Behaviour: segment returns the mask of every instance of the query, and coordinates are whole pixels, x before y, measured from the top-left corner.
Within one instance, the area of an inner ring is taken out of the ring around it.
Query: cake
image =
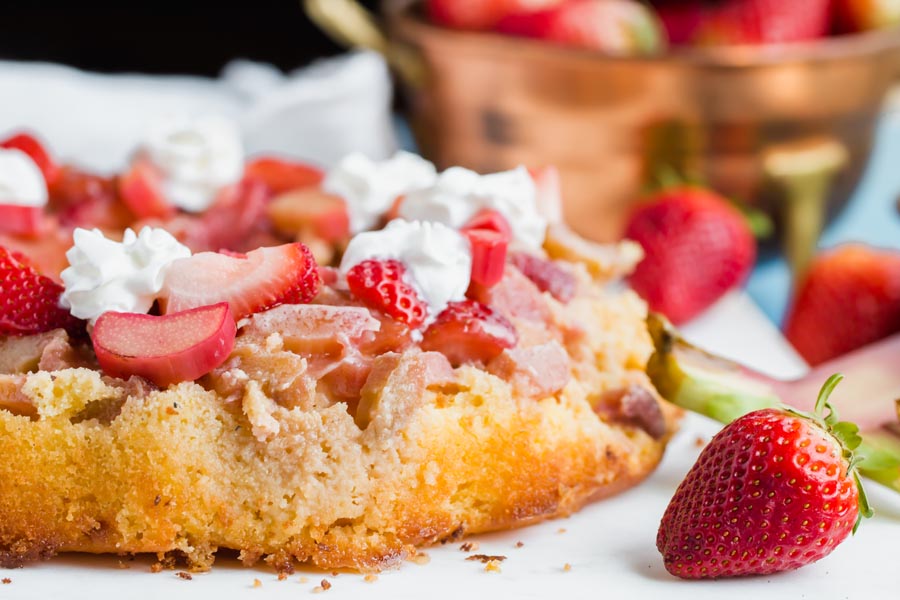
[[[222,123],[185,124],[199,149],[170,148],[172,124],[150,136],[152,142],[136,152],[129,170],[69,204],[61,202],[60,181],[77,171],[32,158],[31,178],[43,171],[50,193],[31,193],[30,204],[0,194],[0,212],[33,206],[32,228],[6,229],[0,241],[0,452],[13,459],[0,464],[0,565],[11,567],[64,552],[148,553],[181,558],[193,569],[209,569],[219,549],[233,549],[248,566],[262,560],[283,572],[299,561],[328,569],[381,570],[430,544],[568,515],[586,503],[635,486],[656,467],[681,413],[659,397],[644,370],[652,349],[643,301],[617,283],[641,256],[630,242],[603,247],[580,239],[560,222],[554,171],[514,171],[484,176],[460,168],[440,172],[417,156],[402,154],[380,164],[354,155],[327,172],[276,158],[254,159],[238,169]],[[31,190],[14,176],[8,190]]]

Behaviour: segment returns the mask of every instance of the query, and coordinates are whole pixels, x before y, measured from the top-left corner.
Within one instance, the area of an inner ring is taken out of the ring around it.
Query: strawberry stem
[[[750,412],[767,408],[782,408],[815,419],[841,442],[854,477],[857,471],[866,477],[900,493],[900,436],[881,428],[860,432],[856,424],[837,421],[837,414],[827,400],[843,377],[839,374],[832,375],[821,388],[815,406],[815,416],[786,407],[770,386],[741,372],[734,364],[704,352],[685,342],[667,322],[652,315],[648,320],[648,328],[654,340],[656,351],[648,362],[647,371],[661,395],[674,404],[723,423],[728,423]],[[872,513],[864,490],[859,486],[860,512],[864,517]],[[827,408],[829,415],[822,417]]]

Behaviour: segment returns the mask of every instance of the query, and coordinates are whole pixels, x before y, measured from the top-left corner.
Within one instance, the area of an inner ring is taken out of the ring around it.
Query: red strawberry
[[[0,142],[0,148],[13,149],[17,149],[28,155],[40,169],[48,186],[52,185],[56,180],[59,173],[59,167],[50,154],[39,140],[33,136],[25,133],[21,133],[12,136]]]
[[[516,252],[511,257],[511,263],[538,287],[542,292],[548,292],[560,302],[567,303],[575,296],[577,284],[575,277],[550,260],[524,252]]]
[[[893,27],[900,24],[900,0],[835,0],[835,17],[837,29],[842,32],[855,32]]]
[[[507,221],[499,212],[492,210],[485,210],[473,217],[460,231],[467,237],[471,247],[472,257],[471,281],[478,285],[490,287],[496,284],[502,279],[506,261],[507,249],[512,237],[512,231]]]
[[[48,230],[49,224],[43,207],[0,204],[0,232],[21,236],[34,237]]]
[[[859,244],[847,244],[839,247],[816,258],[799,289],[785,322],[785,335],[807,362],[816,365],[900,331],[900,252],[875,249]]]
[[[24,335],[40,333],[59,328],[65,328],[72,332],[79,330],[84,322],[74,318],[65,308],[60,307],[60,297],[64,289],[61,285],[37,272],[23,257],[0,246],[0,335]]]
[[[248,162],[245,169],[245,176],[260,180],[266,184],[272,193],[276,195],[293,190],[319,185],[325,176],[322,170],[307,164],[271,157],[259,157]]]
[[[801,2],[787,2],[783,0],[724,0],[716,3],[704,2],[700,0],[658,0],[653,3],[660,6],[660,14],[676,43],[689,43],[703,45],[758,44],[794,42],[817,39],[827,36],[830,26],[832,0],[805,0]]]
[[[407,279],[407,271],[402,262],[395,260],[370,259],[353,266],[347,273],[347,282],[351,293],[371,308],[380,310],[413,328],[417,328],[423,324],[427,315],[427,307],[413,286]]]
[[[175,207],[168,202],[164,195],[162,187],[162,176],[158,169],[148,160],[141,157],[134,161],[129,170],[118,179],[118,189],[121,200],[137,218],[167,218],[172,216],[176,211]]]
[[[853,531],[860,517],[871,515],[853,463],[853,451],[861,442],[855,425],[838,421],[826,399],[841,377],[834,376],[822,387],[814,415],[806,415],[781,409],[767,409],[751,412],[730,423],[710,441],[675,493],[661,521],[656,542],[668,572],[683,578],[711,578],[772,573],[795,569],[825,557]]]
[[[754,263],[756,250],[754,237],[743,215],[726,200],[710,190],[693,186],[680,186],[665,190],[636,209],[626,227],[626,236],[642,245],[647,255],[630,277],[631,286],[649,303],[652,310],[663,313],[676,323],[682,323],[697,315],[733,288],[743,283]]]
[[[566,0],[427,0],[427,13],[435,24],[457,29],[480,30],[492,29],[503,17],[511,14],[538,10],[561,4]]]
[[[569,46],[581,47],[611,54],[631,55],[656,53],[665,47],[665,37],[660,24],[651,10],[636,0],[570,0],[555,7],[537,13],[511,14],[497,24],[497,30],[506,33],[538,38]]]
[[[183,381],[192,381],[204,375],[223,363],[233,349],[236,333],[236,324],[228,304],[224,302],[163,316],[129,313],[107,312],[98,317],[92,333],[93,346],[100,366],[107,375],[124,379],[134,375],[144,377],[162,388]]]
[[[421,344],[422,350],[431,350],[443,353],[454,366],[470,362],[487,362],[499,355],[506,349],[513,348],[517,342],[517,334],[514,326],[504,317],[486,305],[474,300],[466,300],[449,303],[446,309],[439,314],[434,322],[425,330]]]
[[[309,302],[317,293],[319,284],[318,267],[306,245],[295,243],[249,251],[244,259],[211,252],[205,252],[174,261],[166,271],[164,285],[160,295],[160,304],[164,314],[176,313],[197,307],[227,302],[236,320],[281,304],[299,304]]]

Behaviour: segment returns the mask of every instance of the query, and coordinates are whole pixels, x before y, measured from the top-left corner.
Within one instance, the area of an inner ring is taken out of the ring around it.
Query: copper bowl
[[[561,171],[567,220],[579,233],[601,241],[619,236],[629,207],[656,178],[667,169],[701,178],[721,192],[764,209],[781,222],[792,221],[786,232],[802,245],[814,243],[823,218],[846,202],[865,168],[885,94],[900,74],[900,31],[883,31],[782,46],[680,49],[652,58],[621,58],[490,33],[455,31],[431,25],[422,15],[417,2],[406,0],[384,1],[387,39],[352,32],[354,16],[334,14],[328,29],[342,31],[344,38],[384,52],[400,72],[408,100],[411,124],[422,153],[441,166],[462,165],[483,172],[528,165],[556,165]],[[343,0],[307,1],[307,5],[329,5],[332,10],[353,4]],[[322,24],[322,11],[311,15]]]

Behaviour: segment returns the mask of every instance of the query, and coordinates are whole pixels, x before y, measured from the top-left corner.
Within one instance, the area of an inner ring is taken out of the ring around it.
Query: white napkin
[[[360,52],[321,61],[286,75],[269,65],[240,60],[227,65],[219,79],[181,76],[113,75],[90,73],[55,64],[0,61],[0,138],[13,130],[26,129],[38,132],[58,157],[92,170],[112,171],[123,167],[151,119],[168,114],[204,115],[215,114],[235,119],[242,128],[247,153],[281,153],[328,167],[349,152],[360,151],[375,159],[387,158],[398,147],[391,122],[391,83],[387,67],[379,54]]]

